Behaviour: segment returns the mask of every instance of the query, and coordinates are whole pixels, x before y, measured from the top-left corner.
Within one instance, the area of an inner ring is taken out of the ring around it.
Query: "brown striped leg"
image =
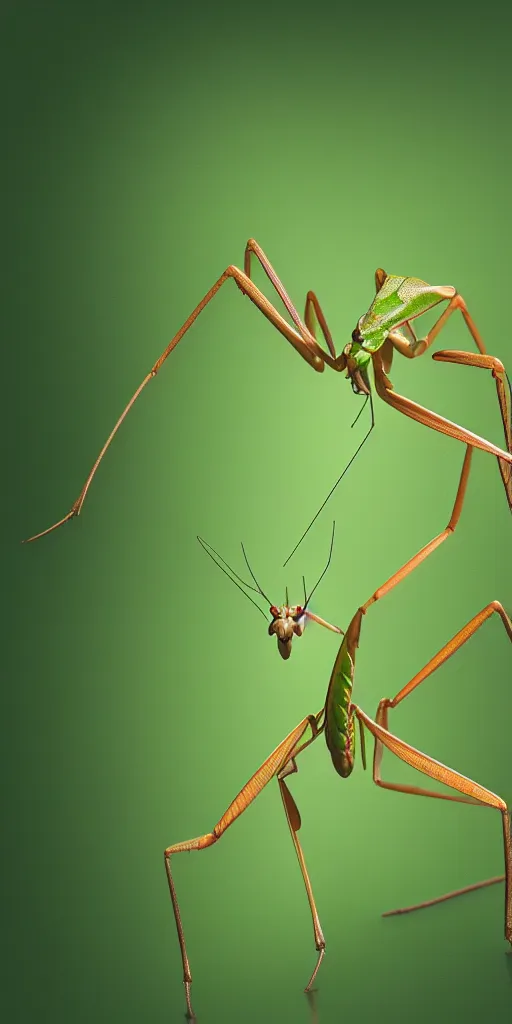
[[[512,621],[500,602],[492,601],[479,612],[449,641],[441,649],[399,692],[393,699],[382,701],[380,706],[388,708],[394,708],[441,665],[467,642],[482,625],[495,613],[499,615],[509,638],[512,642]]]
[[[388,713],[390,708],[394,708],[464,645],[495,612],[499,615],[509,638],[512,642],[512,622],[500,603],[494,600],[476,615],[449,641],[426,664],[399,692],[393,699],[385,699],[380,702],[376,717],[376,723],[388,732]],[[482,805],[482,801],[470,794],[463,797],[440,793],[414,786],[387,782],[381,778],[381,766],[383,750],[383,741],[376,736],[375,741],[373,772],[373,780],[379,787],[395,791],[441,799]],[[506,876],[497,877],[465,887],[432,900],[396,911],[388,912],[385,916],[421,908],[504,880]],[[507,892],[506,927],[506,935],[512,943],[512,893]],[[507,845],[505,841],[505,850],[507,858]],[[507,881],[511,884],[511,876]],[[509,826],[504,823],[504,829]]]
[[[500,602],[494,601],[486,606],[478,613],[430,659],[427,663],[399,692],[393,699],[384,699],[380,701],[376,718],[377,722],[388,730],[388,709],[394,709],[422,683],[463,646],[494,613],[499,615],[509,638],[512,642],[512,622]],[[381,777],[380,772],[383,750],[381,742],[376,740],[375,746],[373,775],[375,783],[383,788],[423,795],[444,799],[473,803],[474,801],[426,790],[385,782]]]
[[[465,301],[460,294],[456,293],[451,299],[441,315],[427,334],[424,339],[417,339],[408,323],[408,328],[413,334],[414,340],[410,345],[399,334],[392,331],[388,336],[399,352],[409,358],[415,358],[422,355],[433,342],[446,324],[449,318],[456,310],[460,310],[469,331],[480,353],[485,354],[486,350],[481,337],[467,309]]]
[[[251,255],[255,256],[279,295],[302,337],[309,343],[317,341],[317,327],[320,327],[332,358],[331,359],[323,349],[317,349],[330,367],[340,370],[345,369],[346,361],[343,355],[337,356],[332,337],[318,299],[314,291],[309,291],[306,298],[304,322],[300,317],[288,294],[262,249],[254,239],[250,239],[246,246],[244,262],[244,270],[247,276],[251,277]]]
[[[446,528],[412,557],[383,584],[374,593],[358,610],[349,624],[346,635],[351,649],[358,648],[362,619],[369,607],[382,598],[416,568],[445,540],[454,532],[458,523],[462,509],[471,465],[472,449],[469,445],[466,450],[454,504],[449,522]]]
[[[325,360],[332,362],[331,357],[323,351],[301,320],[279,279],[255,242],[251,239],[246,250],[245,264],[248,269],[250,257],[249,246],[256,253],[278,293],[283,300],[297,327],[292,328],[251,280],[249,275],[233,265],[229,266],[206,294],[167,346],[162,354],[137,389],[119,418],[97,457],[80,493],[66,516],[45,530],[30,537],[26,542],[33,541],[51,532],[80,513],[90,485],[97,470],[116,433],[135,402],[150,380],[154,378],[170,354],[192,325],[200,313],[204,309],[226,281],[233,279],[242,293],[246,295],[310,365],[317,371],[323,371]]]
[[[378,352],[373,357],[376,389],[379,397],[398,411],[418,422],[430,428],[494,455],[508,464],[512,464],[512,454],[507,452],[468,430],[427,409],[394,391],[391,383],[384,373],[380,356]]]
[[[506,890],[505,895],[505,938],[512,944],[512,843],[510,821],[510,812],[504,800],[479,784],[437,761],[413,747],[391,733],[380,723],[371,719],[358,707],[353,705],[353,710],[358,718],[374,736],[375,742],[379,742],[405,763],[431,778],[456,790],[473,802],[499,810],[502,817],[502,824],[504,848]],[[423,907],[483,886],[478,884],[416,906]],[[441,796],[424,790],[420,791],[409,787],[405,792],[419,792],[423,795]],[[489,879],[484,885],[492,884],[504,878]],[[403,908],[401,912],[415,908]],[[397,912],[392,910],[387,916]]]
[[[315,338],[308,329],[291,300],[284,286],[264,252],[255,239],[250,238],[247,243],[244,255],[244,271],[247,278],[251,278],[251,255],[255,256],[283,303],[303,340],[309,345],[313,344],[314,349],[319,347],[315,343]]]
[[[171,856],[177,853],[204,849],[216,843],[226,830],[246,809],[272,778],[279,775],[287,767],[288,763],[312,742],[323,730],[323,709],[315,716],[308,716],[284,739],[250,779],[230,805],[222,817],[211,832],[190,840],[172,845],[165,850],[164,857],[166,872],[175,918],[183,965],[183,979],[185,988],[188,1016],[194,1017],[190,996],[190,989],[192,978],[178,902],[170,865]]]
[[[284,780],[286,776],[298,771],[294,757],[277,776],[287,820],[299,863],[306,891],[312,917],[315,945],[318,955],[317,962],[305,990],[307,994],[312,988],[325,953],[325,942],[317,910],[313,892],[302,849],[297,833],[301,827],[301,818],[297,805]]]
[[[337,359],[335,348],[329,328],[318,299],[315,293],[310,290],[307,294],[305,308],[305,323],[310,333],[316,338],[318,325],[323,334],[325,340],[333,359]]]
[[[465,496],[471,466],[472,448],[468,444],[466,451],[451,516],[448,524],[445,529],[411,558],[382,585],[374,593],[360,609],[364,615],[369,607],[384,596],[415,569],[423,561],[449,536],[454,532],[458,524]]]
[[[390,344],[406,357],[415,358],[422,355],[438,335],[454,311],[460,310],[480,354],[445,352],[434,354],[433,359],[456,362],[492,369],[496,382],[508,453],[504,452],[484,439],[396,393],[386,375],[392,362],[388,350],[381,355],[377,354],[373,358],[377,391],[381,398],[399,411],[425,425],[497,456],[509,503],[512,508],[512,484],[511,480],[512,444],[510,417],[510,406],[503,379],[505,371],[499,360],[486,355],[485,346],[461,296],[457,292],[424,339],[417,339],[410,324],[405,325],[412,337],[408,341],[399,331],[390,333],[385,344]]]
[[[495,381],[506,443],[508,451],[512,454],[512,416],[510,387],[504,366],[499,359],[486,354],[452,350],[443,350],[433,354],[433,359],[438,361],[478,367],[490,370]],[[512,510],[512,465],[498,458],[498,463],[503,481],[510,509]]]

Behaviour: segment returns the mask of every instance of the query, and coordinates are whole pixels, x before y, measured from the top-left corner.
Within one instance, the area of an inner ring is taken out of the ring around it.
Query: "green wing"
[[[443,300],[453,296],[456,290],[450,286],[432,286],[420,279],[388,275],[368,311],[361,319],[358,326],[363,340],[363,349],[373,352],[380,348],[390,331],[398,327],[405,322],[414,319]]]

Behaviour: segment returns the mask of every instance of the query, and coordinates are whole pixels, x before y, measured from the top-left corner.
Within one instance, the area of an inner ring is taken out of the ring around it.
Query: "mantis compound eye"
[[[296,612],[294,618],[296,619],[300,618],[304,614],[304,610],[302,606],[297,606],[296,608]]]
[[[272,618],[277,618],[279,615],[279,611],[277,607],[275,606],[271,606],[270,609],[270,614],[274,617]]]

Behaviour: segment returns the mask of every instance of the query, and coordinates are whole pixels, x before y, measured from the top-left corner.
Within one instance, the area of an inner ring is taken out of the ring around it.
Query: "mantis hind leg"
[[[490,370],[495,381],[507,450],[512,454],[512,393],[510,383],[503,365],[499,359],[487,354],[453,350],[443,350],[433,354],[433,359],[442,362],[450,362],[461,365],[473,366]],[[498,463],[506,493],[509,506],[512,512],[512,466],[506,461],[498,457]]]
[[[507,465],[512,464],[512,452],[507,452],[483,438],[409,399],[397,393],[384,372],[381,358],[378,351],[373,356],[376,389],[379,397],[398,411],[418,422],[430,428],[495,456]]]
[[[374,782],[381,788],[417,795],[484,806],[490,806],[500,810],[502,815],[506,874],[473,884],[419,904],[387,912],[384,917],[419,909],[506,880],[505,912],[505,936],[512,945],[512,847],[510,829],[510,812],[503,800],[477,784],[422,754],[392,735],[388,729],[388,713],[460,649],[494,613],[498,614],[509,638],[512,642],[512,622],[500,602],[493,601],[478,613],[428,661],[426,665],[405,685],[393,699],[384,699],[379,703],[374,728],[370,728],[375,740],[373,775]],[[436,792],[420,787],[388,782],[381,778],[381,764],[384,746],[391,750],[396,756],[425,774],[459,791],[463,795],[457,796]],[[365,716],[361,714],[360,718],[367,724]]]
[[[358,706],[353,706],[354,713],[372,734],[376,742],[384,746],[405,763],[433,779],[454,789],[470,799],[464,802],[476,803],[499,810],[502,817],[502,824],[505,866],[505,875],[479,883],[409,908],[388,912],[386,916],[430,905],[466,892],[505,880],[506,885],[505,900],[505,937],[512,946],[512,847],[510,811],[504,800],[479,784],[437,761],[428,755],[418,750],[391,733],[378,721],[373,721]],[[440,794],[414,788],[387,785],[387,788],[443,798]]]
[[[286,768],[295,757],[321,734],[323,730],[322,718],[323,709],[316,715],[305,718],[278,746],[254,774],[231,803],[212,831],[195,838],[169,846],[164,853],[165,867],[175,919],[182,960],[184,981],[188,1016],[194,1018],[190,993],[192,978],[179,905],[171,868],[171,858],[174,854],[205,849],[217,842],[228,828],[247,808],[272,778],[282,773],[287,774]],[[289,806],[293,822],[293,801],[291,797]],[[280,779],[280,788],[285,785]],[[289,811],[285,802],[285,810]]]
[[[387,396],[377,389],[382,398],[406,414],[428,426],[488,451],[497,456],[509,506],[512,511],[512,437],[510,384],[505,385],[506,372],[500,360],[488,355],[481,337],[461,295],[456,293],[425,338],[417,339],[409,323],[406,325],[411,335],[410,341],[397,332],[390,332],[386,342],[408,358],[415,358],[422,355],[431,345],[454,312],[459,309],[478,350],[478,354],[461,351],[442,351],[433,355],[434,360],[475,366],[490,369],[495,379],[508,456],[483,439],[474,434],[471,441],[469,432],[396,394],[391,398],[392,387],[386,386]],[[391,362],[388,349],[381,356],[383,372],[388,372]],[[380,387],[385,383],[381,380]]]

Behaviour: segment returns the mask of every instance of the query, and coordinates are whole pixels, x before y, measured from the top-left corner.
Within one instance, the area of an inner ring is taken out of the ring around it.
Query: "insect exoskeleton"
[[[270,613],[273,617],[268,629],[269,636],[275,635],[277,638],[279,652],[283,659],[287,660],[291,653],[293,636],[302,636],[305,626],[305,613],[304,609],[301,605],[276,607],[272,605],[270,608]]]

